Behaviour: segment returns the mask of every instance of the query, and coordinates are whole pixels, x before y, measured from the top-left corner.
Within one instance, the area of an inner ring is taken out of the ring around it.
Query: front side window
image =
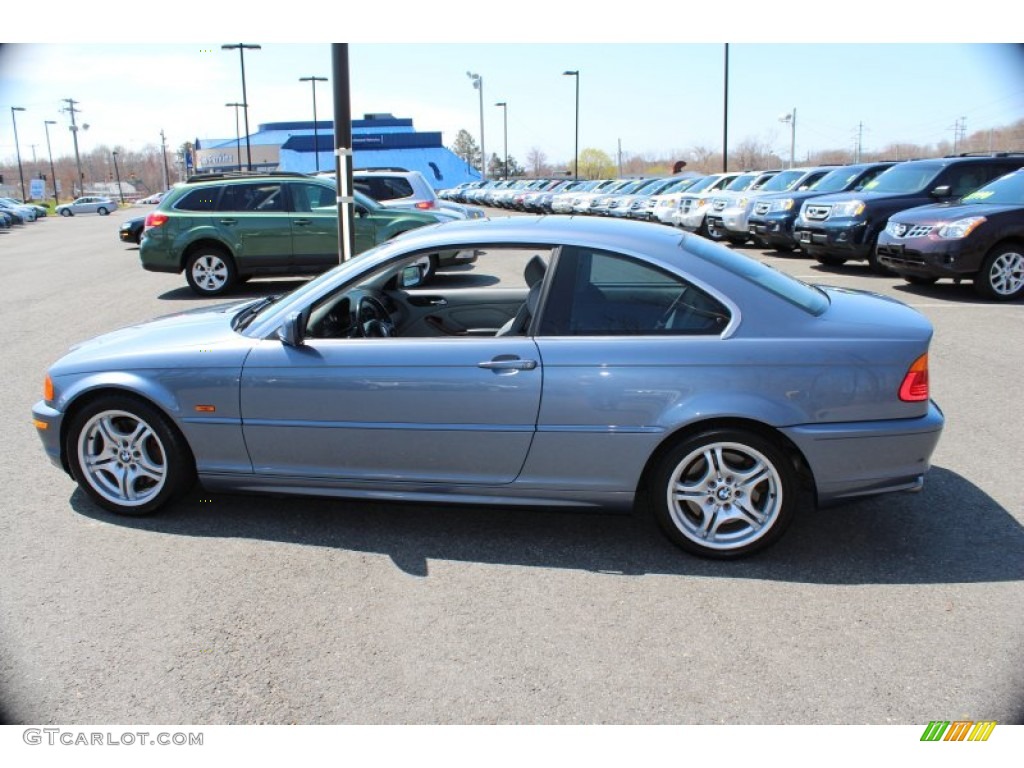
[[[730,317],[728,309],[713,297],[680,277],[621,254],[582,248],[562,248],[540,325],[539,335],[590,335],[609,336],[632,335],[718,335],[727,327]]]

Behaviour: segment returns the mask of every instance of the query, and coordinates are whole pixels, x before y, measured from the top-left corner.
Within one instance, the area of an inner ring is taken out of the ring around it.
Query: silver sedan
[[[126,515],[153,513],[200,481],[209,491],[264,492],[417,502],[630,509],[644,497],[669,538],[688,552],[718,558],[749,554],[776,541],[801,509],[880,493],[920,489],[945,420],[929,396],[928,353],[933,327],[918,311],[875,294],[807,285],[698,236],[647,223],[606,219],[523,217],[445,223],[405,233],[287,294],[169,316],[81,343],[51,367],[33,417],[45,451],[100,506]],[[431,254],[454,249],[478,256],[471,269],[421,284]]]
[[[85,213],[97,213],[101,215],[106,215],[118,209],[118,204],[110,198],[93,196],[86,196],[78,198],[71,203],[59,205],[56,209],[57,213],[63,216],[70,216]]]

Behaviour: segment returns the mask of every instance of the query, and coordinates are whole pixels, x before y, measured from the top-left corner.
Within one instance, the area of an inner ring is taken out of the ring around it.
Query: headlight
[[[986,221],[986,217],[981,216],[969,217],[945,224],[937,229],[936,234],[940,237],[946,239],[958,239],[963,238],[970,234],[976,227]]]
[[[790,210],[794,207],[795,201],[791,198],[788,199],[778,200],[772,202],[769,210],[773,212],[778,211],[786,211]]]
[[[831,216],[840,218],[849,217],[856,217],[863,213],[866,204],[860,200],[852,200],[847,202],[834,204],[832,208]]]

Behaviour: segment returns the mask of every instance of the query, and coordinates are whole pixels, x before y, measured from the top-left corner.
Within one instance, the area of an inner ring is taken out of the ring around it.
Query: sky
[[[383,112],[413,119],[417,131],[440,131],[447,147],[464,128],[479,142],[482,103],[486,154],[508,153],[524,165],[531,151],[539,148],[553,165],[571,160],[574,150],[576,80],[562,72],[579,70],[579,147],[661,158],[677,157],[696,146],[722,150],[725,44],[729,43],[729,146],[748,140],[769,145],[785,158],[789,153],[792,127],[778,118],[796,109],[796,157],[822,149],[853,148],[859,134],[866,152],[897,142],[927,144],[952,140],[959,120],[969,133],[1007,125],[1024,117],[1024,45],[997,42],[991,24],[974,32],[968,23],[926,18],[870,0],[858,3],[857,19],[881,19],[862,40],[842,39],[853,24],[844,10],[830,22],[801,28],[795,19],[820,18],[821,3],[786,2],[790,15],[769,14],[773,4],[731,3],[729,35],[710,10],[655,0],[631,17],[621,3],[588,14],[531,0],[508,4],[444,5],[385,0],[350,17],[340,4],[315,1],[292,13],[252,12],[253,5],[224,4],[176,17],[163,6],[144,6],[131,24],[117,14],[86,14],[69,2],[39,40],[37,19],[23,30],[7,28],[0,58],[0,162],[16,157],[11,106],[24,107],[15,116],[22,161],[46,158],[46,119],[55,158],[73,153],[65,98],[75,99],[81,151],[104,145],[129,151],[160,144],[162,130],[169,148],[198,139],[230,139],[235,137],[235,110],[224,104],[242,101],[239,55],[220,46],[237,41],[262,45],[244,55],[250,131],[262,123],[312,119],[312,86],[299,77],[333,77],[330,32],[351,20],[348,42],[352,115]],[[333,117],[332,83],[317,84],[317,118]],[[914,29],[913,36],[886,39],[878,29]],[[466,72],[480,74],[483,98]],[[506,129],[499,100],[508,104]],[[130,30],[131,44],[118,40]]]

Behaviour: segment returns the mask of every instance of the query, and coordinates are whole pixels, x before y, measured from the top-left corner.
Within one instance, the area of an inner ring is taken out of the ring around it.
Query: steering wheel
[[[351,324],[354,336],[368,338],[393,337],[395,333],[395,326],[387,309],[380,300],[369,294],[362,294],[356,302]]]

